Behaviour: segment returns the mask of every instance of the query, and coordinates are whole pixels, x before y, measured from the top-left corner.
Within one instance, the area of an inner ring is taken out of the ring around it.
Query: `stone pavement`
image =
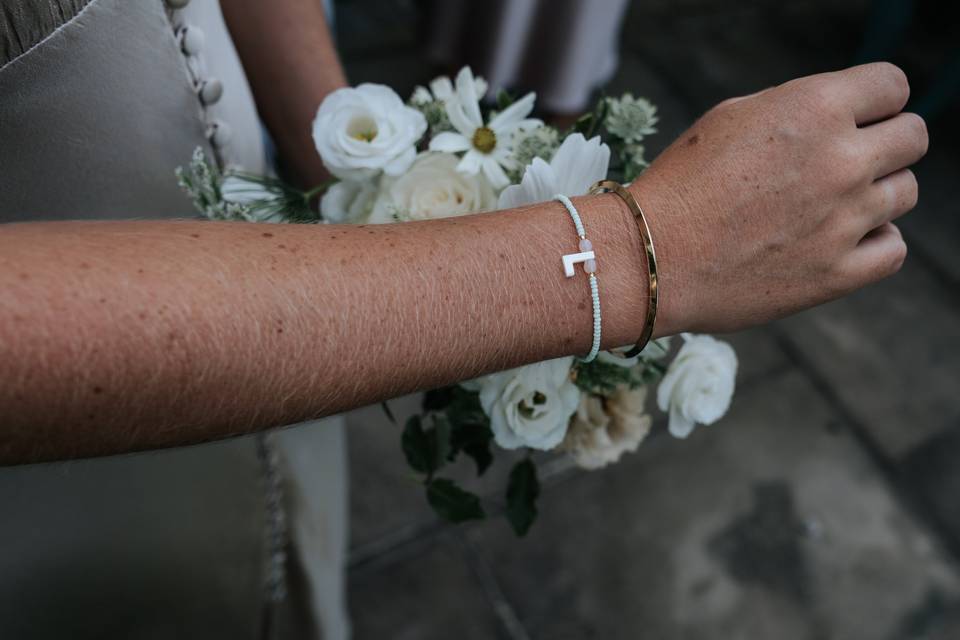
[[[429,511],[401,456],[398,429],[387,425],[376,406],[351,414],[352,511],[351,606],[357,639],[551,639],[616,638],[943,639],[960,637],[960,216],[960,130],[947,113],[931,122],[932,152],[916,169],[922,189],[919,209],[902,223],[912,253],[900,275],[850,297],[769,326],[730,336],[742,361],[738,392],[728,418],[682,442],[665,436],[662,422],[642,449],[612,468],[582,473],[561,458],[546,458],[540,519],[526,539],[516,540],[502,518],[458,528],[441,523]],[[727,3],[716,0],[647,0],[632,4],[623,34],[621,68],[607,89],[612,93],[629,90],[648,96],[660,106],[661,126],[650,147],[654,154],[711,105],[728,96],[751,92],[796,76],[848,65],[856,54],[868,1]],[[405,0],[345,0],[338,5],[341,48],[352,80],[385,82],[404,92],[432,76],[417,47],[417,5]],[[921,89],[936,67],[938,40],[912,34],[913,44],[899,57]],[[506,462],[476,488],[485,493],[498,493]],[[415,398],[392,403],[400,418],[414,406]]]

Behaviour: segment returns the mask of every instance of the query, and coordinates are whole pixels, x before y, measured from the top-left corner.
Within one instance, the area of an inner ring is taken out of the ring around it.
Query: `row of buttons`
[[[205,107],[215,104],[220,100],[223,94],[223,84],[218,78],[201,78],[203,67],[199,60],[199,56],[203,49],[205,42],[205,36],[202,29],[194,25],[184,24],[176,28],[175,33],[182,53],[188,57],[188,66],[194,78],[194,86],[201,105]],[[231,136],[231,128],[224,122],[214,118],[207,125],[207,137],[218,153],[229,143]],[[186,7],[190,0],[165,0],[166,6],[171,10],[175,11]]]

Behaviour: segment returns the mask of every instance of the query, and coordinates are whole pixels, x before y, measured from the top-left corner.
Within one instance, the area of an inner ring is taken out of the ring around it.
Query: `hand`
[[[838,297],[897,272],[906,257],[906,246],[892,221],[914,207],[919,193],[915,176],[907,167],[924,156],[929,142],[923,119],[912,113],[900,113],[909,96],[909,85],[903,71],[888,63],[876,63],[794,80],[750,96],[728,100],[713,108],[672,144],[631,187],[646,212],[657,251],[660,276],[659,336],[686,330],[724,332],[759,324]]]

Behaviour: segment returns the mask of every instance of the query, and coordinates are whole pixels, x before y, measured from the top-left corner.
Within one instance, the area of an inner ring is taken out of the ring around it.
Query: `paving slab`
[[[835,395],[890,458],[895,459],[960,419],[960,405],[957,401],[960,384],[960,304],[939,279],[909,257],[903,270],[895,276],[843,299],[808,311],[778,323],[776,327],[795,348],[798,358],[813,368]]]
[[[917,208],[899,222],[909,245],[915,252],[919,251],[956,286],[960,284],[960,182],[956,181],[960,173],[960,145],[951,139],[951,133],[947,127],[941,126],[930,131],[931,148],[927,156],[915,168],[920,190],[920,198]],[[955,288],[954,295],[960,294],[960,288]]]
[[[463,548],[449,534],[432,538],[401,555],[378,563],[375,570],[351,573],[349,588],[349,599],[355,640],[450,640],[493,640],[502,637],[498,620],[467,561]]]
[[[722,426],[701,429],[686,441],[656,438],[634,456],[605,471],[580,474],[549,489],[542,499],[541,518],[527,539],[518,541],[494,521],[471,528],[468,533],[500,584],[531,638],[779,638],[826,638],[865,639],[903,637],[902,630],[930,608],[926,603],[932,593],[948,604],[957,598],[960,581],[933,538],[904,511],[859,445],[801,374],[789,371],[741,394]],[[925,618],[925,628],[933,628],[950,607],[945,605]]]

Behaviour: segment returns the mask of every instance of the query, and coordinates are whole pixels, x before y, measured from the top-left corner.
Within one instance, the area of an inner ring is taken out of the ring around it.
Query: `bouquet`
[[[550,200],[555,194],[582,195],[600,178],[630,182],[647,167],[642,140],[655,132],[656,109],[648,100],[631,96],[603,97],[566,132],[530,117],[536,97],[532,93],[516,99],[501,90],[485,114],[486,82],[464,67],[454,80],[440,76],[427,87],[418,87],[406,103],[387,86],[368,84],[333,91],[319,106],[312,135],[323,162],[335,180],[305,193],[274,177],[219,170],[198,149],[188,167],[176,170],[179,182],[201,212],[211,219],[303,223],[386,223],[456,216]],[[656,384],[656,405],[669,415],[669,433],[683,439],[699,424],[710,425],[725,415],[733,395],[737,359],[731,346],[710,336],[683,334],[673,359],[670,338],[653,341],[635,358],[607,351],[588,364],[571,356],[524,366],[424,393],[421,411],[406,421],[401,437],[402,452],[424,487],[428,502],[439,515],[455,523],[485,517],[483,501],[442,474],[461,457],[471,459],[479,476],[488,470],[498,450],[522,450],[508,475],[504,513],[518,536],[526,533],[536,518],[539,487],[534,451],[560,451],[584,469],[599,469],[636,450],[650,430],[652,419],[645,409],[648,390]],[[310,203],[321,193],[319,212]]]

